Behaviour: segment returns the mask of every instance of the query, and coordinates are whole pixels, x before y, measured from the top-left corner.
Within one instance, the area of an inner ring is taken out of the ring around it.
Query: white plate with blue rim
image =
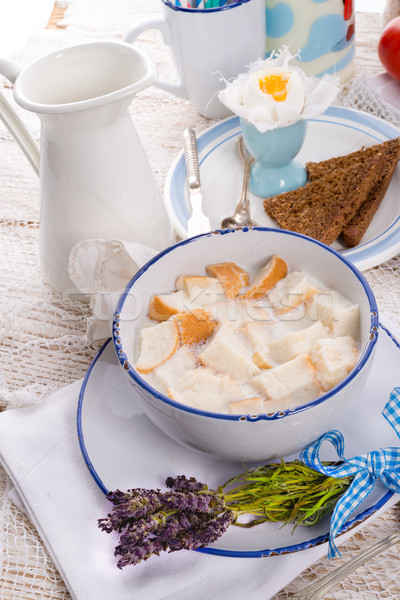
[[[104,493],[118,489],[124,490],[137,487],[165,489],[166,477],[180,475],[193,476],[214,489],[252,465],[226,462],[180,446],[161,431],[144,415],[139,402],[133,402],[128,377],[120,368],[110,339],[102,348],[93,362],[83,382],[79,398],[77,420],[78,437],[82,453],[91,475]],[[349,414],[337,427],[343,434],[345,441],[345,455],[348,458],[387,446],[399,446],[399,438],[381,413],[393,388],[399,386],[400,345],[388,328],[380,324],[376,354],[363,394],[358,398]],[[325,543],[329,534],[330,520],[328,516],[312,527],[298,526],[294,531],[291,525],[282,526],[278,523],[265,523],[250,529],[232,526],[212,545],[199,549],[200,552],[231,557],[261,557],[294,552]],[[356,510],[341,530],[341,534],[368,520],[380,509],[394,502],[393,493],[377,482],[372,492]],[[323,447],[321,460],[336,460],[333,449]],[[293,455],[284,459],[292,460],[298,456]]]
[[[239,117],[233,117],[220,122],[197,137],[199,156],[200,172],[203,195],[204,212],[209,217],[212,229],[219,229],[222,218],[232,214],[240,194],[243,170],[243,166],[237,152],[237,138],[240,134]],[[400,136],[400,129],[381,119],[361,111],[332,106],[323,115],[308,120],[307,132],[304,144],[296,159],[304,164],[308,161],[319,161],[353,152],[364,146],[370,146]],[[400,253],[400,165],[398,165],[388,190],[366,233],[358,246],[347,250],[338,240],[331,246],[341,252],[361,270],[373,267]],[[164,188],[164,200],[169,217],[177,235],[183,239],[187,238],[187,222],[190,216],[189,199],[184,156],[181,151],[171,165]],[[277,227],[276,223],[265,214],[261,198],[249,193],[252,219],[260,226]]]

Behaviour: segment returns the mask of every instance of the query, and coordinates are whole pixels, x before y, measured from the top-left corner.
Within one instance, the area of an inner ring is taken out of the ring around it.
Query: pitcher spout
[[[107,41],[89,43],[72,46],[46,56],[32,64],[17,77],[14,87],[14,97],[17,103],[24,108],[41,115],[73,113],[99,107],[133,95],[155,83],[158,77],[156,66],[147,55],[128,44],[120,42]]]

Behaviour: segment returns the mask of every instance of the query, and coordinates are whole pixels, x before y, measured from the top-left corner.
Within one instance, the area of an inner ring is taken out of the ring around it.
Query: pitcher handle
[[[37,174],[39,174],[40,156],[39,148],[33,136],[24,123],[15,111],[2,92],[0,90],[0,118],[13,136],[25,154]],[[11,83],[14,83],[21,70],[15,62],[8,59],[0,59],[0,74],[4,75]]]
[[[167,46],[171,45],[171,36],[168,24],[162,17],[157,18],[147,19],[140,21],[125,34],[123,41],[130,43],[134,42],[139,35],[145,31],[151,29],[158,29],[161,33],[163,41]],[[187,93],[182,82],[180,81],[176,84],[161,80],[158,80],[154,85],[167,92],[183,98],[188,99]]]

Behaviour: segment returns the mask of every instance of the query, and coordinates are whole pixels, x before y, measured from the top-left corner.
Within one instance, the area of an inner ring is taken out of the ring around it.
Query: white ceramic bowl
[[[132,388],[132,400],[141,402],[145,413],[162,431],[181,444],[222,458],[237,461],[260,461],[284,456],[298,451],[324,433],[333,428],[361,391],[371,364],[378,333],[378,311],[372,291],[361,273],[348,261],[332,249],[312,239],[287,231],[257,227],[252,229],[217,231],[185,240],[163,251],[150,261],[133,277],[120,299],[114,316],[113,337],[114,346],[122,368],[127,371]],[[237,262],[253,276],[272,254],[277,254],[286,260],[291,270],[300,270],[315,277],[328,287],[337,290],[360,306],[360,329],[359,346],[361,350],[359,360],[355,368],[339,385],[310,403],[271,415],[233,415],[198,410],[172,400],[149,385],[133,367],[137,358],[139,333],[145,319],[149,301],[154,293],[167,293],[173,291],[176,277],[183,274],[203,274],[206,265],[226,261]]]

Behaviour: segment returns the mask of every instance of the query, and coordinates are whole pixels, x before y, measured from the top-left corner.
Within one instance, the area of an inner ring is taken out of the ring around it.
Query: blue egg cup
[[[251,193],[264,198],[295,189],[306,184],[307,174],[305,167],[300,162],[293,160],[302,147],[305,137],[307,125],[306,120],[300,120],[292,124],[263,132],[259,131],[256,127],[244,120],[240,119],[241,130],[246,146],[255,159],[251,171],[249,189]]]

